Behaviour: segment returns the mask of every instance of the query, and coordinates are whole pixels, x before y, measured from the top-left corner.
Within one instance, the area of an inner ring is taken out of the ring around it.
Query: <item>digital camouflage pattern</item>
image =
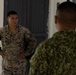
[[[72,30],[63,30],[65,31],[56,32],[53,36],[53,37],[41,43],[37,48],[35,53],[31,59],[30,62],[31,62],[31,66],[29,75],[76,75],[76,31]]]
[[[16,74],[17,75],[27,75],[26,72],[26,68],[27,60],[25,59],[20,60],[18,56],[19,54],[23,52],[25,55],[25,57],[27,57],[31,55],[34,51],[34,49],[36,45],[36,40],[29,30],[28,29],[21,26],[17,26],[14,32],[12,33],[9,29],[8,25],[4,26],[4,27],[0,29],[0,35],[2,43],[3,48],[0,52],[3,52],[5,56],[4,56],[2,65],[4,69],[4,73],[6,73],[3,75],[13,75],[8,73],[13,72],[14,75]]]

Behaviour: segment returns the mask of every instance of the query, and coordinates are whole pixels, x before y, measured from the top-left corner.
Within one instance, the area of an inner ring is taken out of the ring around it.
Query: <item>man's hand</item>
[[[18,57],[20,60],[26,59],[25,58],[25,53],[23,52],[19,54]]]

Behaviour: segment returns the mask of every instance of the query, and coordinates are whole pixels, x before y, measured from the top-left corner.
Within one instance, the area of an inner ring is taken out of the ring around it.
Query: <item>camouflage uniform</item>
[[[5,56],[4,56],[2,65],[4,70],[3,71],[4,75],[27,75],[26,68],[27,64],[27,60],[25,59],[20,60],[18,56],[20,53],[24,52],[25,53],[25,57],[27,57],[31,55],[34,51],[35,46],[36,44],[36,40],[35,39],[28,29],[18,25],[13,33],[11,32],[10,31],[8,27],[8,25],[4,26],[4,27],[0,29],[0,35],[2,43],[3,48],[0,52],[3,52]]]
[[[76,31],[72,30],[63,30],[65,31],[56,32],[53,36],[53,37],[41,43],[37,48],[35,53],[31,59],[31,61],[30,59],[31,65],[29,75],[76,75]]]

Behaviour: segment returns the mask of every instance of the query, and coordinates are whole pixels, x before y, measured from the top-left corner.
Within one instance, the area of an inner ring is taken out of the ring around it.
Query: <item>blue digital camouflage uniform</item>
[[[11,32],[10,31],[8,27],[8,25],[4,26],[4,27],[0,29],[0,35],[2,43],[3,48],[0,52],[3,52],[5,56],[4,56],[2,64],[2,66],[4,70],[3,71],[3,75],[27,75],[26,68],[27,64],[27,60],[25,59],[20,60],[18,56],[20,53],[24,52],[25,53],[25,57],[27,57],[31,55],[33,52],[34,54],[34,49],[36,45],[36,40],[29,30],[28,29],[18,25],[13,33]]]
[[[31,59],[30,62],[31,62],[31,66],[30,70],[29,75],[76,75],[76,31],[72,30],[63,30],[65,31],[56,32],[53,36],[53,37],[47,40],[46,40],[40,44],[37,48],[35,53]]]

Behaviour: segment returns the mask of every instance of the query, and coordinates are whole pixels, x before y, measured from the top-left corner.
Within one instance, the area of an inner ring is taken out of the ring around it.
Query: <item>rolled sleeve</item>
[[[35,53],[32,57],[30,61],[31,64],[30,69],[29,75],[47,75],[47,64],[48,66],[46,59],[47,59],[46,52],[44,45],[45,44],[40,44],[37,48]]]

